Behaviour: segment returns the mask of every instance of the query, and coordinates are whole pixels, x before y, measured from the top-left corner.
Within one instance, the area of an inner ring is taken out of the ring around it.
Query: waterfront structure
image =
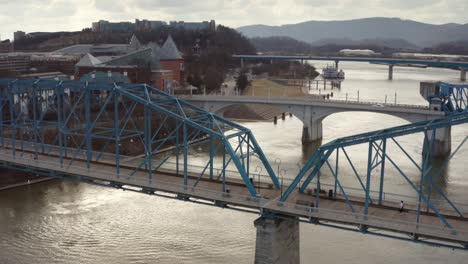
[[[391,58],[363,57],[338,57],[330,56],[326,57],[316,56],[289,56],[245,55],[233,55],[233,58],[239,58],[241,63],[241,67],[244,67],[244,60],[260,60],[272,62],[277,60],[282,61],[334,61],[337,69],[340,61],[360,62],[364,62],[387,65],[389,69],[388,74],[388,79],[393,80],[393,70],[394,66],[401,66],[432,67],[445,68],[457,70],[460,70],[460,81],[466,81],[466,71],[468,68],[468,62],[464,61],[429,60],[419,59]]]
[[[193,96],[189,97],[180,97],[186,100],[200,106],[208,111],[221,114],[232,106],[240,104],[251,104],[272,105],[284,112],[288,112],[292,114],[302,121],[303,125],[302,142],[305,143],[313,142],[322,139],[323,133],[322,122],[325,118],[335,113],[347,111],[363,111],[390,114],[408,121],[412,123],[440,118],[446,115],[441,111],[432,111],[429,107],[391,104],[379,106],[374,103],[364,102],[356,102],[340,100],[327,100],[310,97],[303,97],[297,98],[245,96]],[[440,146],[438,155],[443,155],[450,152],[450,146],[446,143],[450,142],[450,131],[446,131],[438,134],[438,143]]]
[[[75,78],[79,80],[82,76],[91,72],[99,71],[104,73],[111,72],[125,74],[132,83],[146,83],[167,91],[184,84],[184,61],[181,53],[178,49],[171,36],[168,37],[162,47],[155,43],[150,43],[146,45],[142,45],[136,37],[132,36],[129,44],[119,44],[83,45],[67,47],[53,53],[62,54],[72,53],[75,54],[80,53],[84,55],[79,62],[75,65]]]
[[[372,50],[366,49],[343,49],[338,52],[340,55],[349,56],[377,56],[381,55],[381,53],[377,53]]]
[[[0,71],[15,73],[24,72],[28,71],[31,65],[31,60],[29,55],[22,53],[3,53],[5,54],[0,54]]]
[[[456,162],[465,159],[453,159],[468,138],[462,141],[438,172],[427,174],[431,167],[428,162],[435,139],[438,130],[468,123],[467,86],[441,83],[436,84],[450,92],[449,97],[463,102],[440,118],[337,139],[320,147],[292,181],[284,183],[275,172],[250,130],[235,123],[146,85],[107,83],[2,79],[0,83],[2,106],[10,111],[0,114],[0,166],[43,175],[217,206],[262,215],[255,222],[257,236],[255,257],[257,263],[299,263],[299,250],[298,221],[389,237],[445,246],[467,248],[468,237],[465,205],[456,203],[435,182],[449,160]],[[414,192],[415,196],[405,196],[405,214],[397,212],[401,195],[394,196],[397,201],[384,197],[385,187],[384,180],[390,166]],[[421,133],[426,135],[424,142],[428,147],[420,166],[398,142],[400,136]],[[361,144],[368,145],[369,150],[365,178],[359,175],[347,150]],[[189,163],[188,148],[202,144],[208,146],[209,156],[204,161],[206,165],[194,168]],[[409,158],[421,172],[421,177],[408,177],[405,171],[407,166],[399,166],[399,161],[392,159],[396,149]],[[361,188],[347,188],[342,185],[342,178],[351,176],[339,169],[339,160],[350,163]],[[262,182],[253,181],[255,174],[251,168],[257,158],[267,173]],[[124,144],[141,145],[141,154],[133,156],[121,155]],[[319,173],[325,166],[332,172],[332,185],[323,184]],[[49,100],[42,96],[51,92],[56,95]],[[379,191],[370,191],[375,180]],[[43,136],[50,131],[55,131],[52,137]],[[228,163],[234,164],[234,171],[229,171]],[[44,120],[44,111],[49,112],[49,118]],[[175,163],[167,161],[174,155]],[[432,191],[422,190],[427,185]],[[435,193],[442,199],[434,200]],[[172,147],[167,151],[165,142]],[[217,169],[213,164],[222,164]]]

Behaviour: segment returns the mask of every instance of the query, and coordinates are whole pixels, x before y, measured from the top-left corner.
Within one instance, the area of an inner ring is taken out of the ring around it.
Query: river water
[[[0,192],[0,264],[29,263],[252,263],[254,258],[255,230],[253,223],[257,215],[175,200],[83,184],[55,180],[38,184]],[[301,223],[300,227],[301,243],[301,263],[410,263],[466,263],[468,252],[430,246]],[[425,104],[424,100],[419,94],[419,80],[439,80],[456,81],[459,75],[457,71],[435,69],[395,68],[393,81],[387,81],[387,67],[360,63],[339,63],[346,73],[346,79],[340,90],[334,89],[334,98],[356,100],[358,91],[360,100],[384,102],[387,94],[387,102],[394,102],[396,93],[396,103]],[[281,161],[280,170],[284,170],[285,177],[292,177],[313,152],[317,145],[301,146],[302,123],[294,117],[287,117],[285,121],[279,120],[277,125],[267,122],[242,123],[252,130],[267,156],[273,163]],[[380,114],[350,112],[334,114],[323,121],[323,144],[336,138],[406,123],[403,119]],[[440,185],[454,200],[468,200],[466,193],[468,182],[466,175],[468,168],[463,159],[468,153],[464,147],[444,173]],[[400,194],[412,194],[402,178],[390,173],[385,182],[387,191]],[[406,146],[410,154],[416,158],[421,157],[422,135],[413,135],[401,138],[400,143]],[[359,170],[365,166],[367,151],[365,146],[352,149],[352,158]],[[452,128],[452,150],[468,133],[468,125]],[[409,161],[405,165],[404,158],[397,157],[409,171],[409,176],[416,180],[418,176],[417,170],[411,170]],[[356,182],[343,178],[343,184],[353,186]],[[320,69],[326,63],[316,63]],[[201,155],[193,150],[191,156]],[[340,170],[349,170],[344,164]],[[310,93],[319,93],[316,89]]]

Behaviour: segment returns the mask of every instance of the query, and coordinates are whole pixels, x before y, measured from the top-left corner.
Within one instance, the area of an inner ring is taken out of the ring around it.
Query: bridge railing
[[[468,241],[468,231],[455,229],[433,225],[422,224],[408,221],[402,221],[389,218],[361,214],[347,211],[318,208],[256,197],[247,196],[234,193],[227,193],[215,191],[198,187],[188,187],[184,185],[165,182],[156,179],[152,180],[143,178],[133,177],[128,178],[124,177],[119,178],[112,172],[104,168],[96,167],[91,170],[87,168],[73,164],[67,167],[61,167],[58,162],[43,160],[35,160],[27,157],[15,158],[10,154],[8,149],[3,149],[0,153],[0,159],[4,162],[20,165],[29,168],[37,168],[50,170],[54,172],[53,176],[59,177],[71,174],[97,180],[121,183],[123,188],[137,191],[141,188],[150,188],[161,191],[165,193],[172,193],[185,196],[196,200],[198,198],[207,201],[215,201],[219,206],[223,204],[252,208],[261,212],[265,210],[307,218],[313,220],[314,218],[331,222],[373,227],[391,231],[404,232],[410,234],[422,235],[435,238],[454,241]]]
[[[415,196],[387,192],[383,192],[383,197],[382,201],[397,204],[402,201],[409,205],[413,204],[417,205],[419,197]],[[255,186],[262,185],[271,184],[271,179],[269,175],[253,171],[250,175]],[[349,186],[342,186],[346,193],[358,198],[365,198],[365,193],[362,189]],[[161,169],[174,170],[176,166],[176,162],[153,159],[153,168],[162,163]],[[443,209],[449,211],[453,211],[453,207],[445,200],[431,198],[431,202],[439,209]],[[127,165],[138,164],[145,158],[121,155],[122,165]],[[200,174],[205,171],[204,177],[208,177],[205,167],[193,164],[187,164],[189,173]],[[93,156],[96,157],[100,155],[100,161],[105,162],[106,160],[112,163],[115,159],[115,154],[106,153],[102,154],[93,151]],[[79,150],[76,154],[76,150],[71,148],[66,148],[66,153],[76,155],[77,158],[86,159],[86,150]],[[227,168],[225,171],[227,179],[242,180],[237,171]],[[451,202],[464,214],[468,214],[468,201],[464,202]],[[284,190],[292,183],[294,177],[297,173],[289,177],[286,175],[281,179]],[[327,191],[336,189],[334,183],[321,182],[321,189]],[[34,151],[34,147],[33,142],[24,141],[24,150]],[[370,190],[370,196],[375,202],[379,197],[379,191]],[[215,179],[221,176],[223,169],[218,167],[214,167],[214,171]],[[58,146],[52,145],[47,145],[47,152],[58,152]],[[5,139],[5,147],[11,147],[11,140]],[[337,195],[344,194],[337,188]],[[183,167],[183,162],[179,162],[179,166]],[[22,158],[28,157],[28,154],[24,154]],[[311,199],[315,198],[314,194]],[[258,190],[261,194],[261,189]],[[300,184],[302,185],[303,179]]]
[[[360,105],[380,107],[402,108],[406,108],[417,109],[428,111],[434,111],[428,107],[430,106],[412,104],[388,103],[376,101],[351,100],[333,99],[327,99],[317,98],[313,96],[307,97],[286,97],[270,96],[266,97],[254,96],[228,96],[196,95],[192,96],[181,96],[179,97],[188,100],[197,98],[214,99],[221,99],[228,102],[230,98],[248,98],[257,99],[256,102],[252,101],[247,103],[262,103],[262,102],[269,103],[273,100],[284,101],[304,102],[305,103],[309,102],[326,103],[348,104],[355,105]]]

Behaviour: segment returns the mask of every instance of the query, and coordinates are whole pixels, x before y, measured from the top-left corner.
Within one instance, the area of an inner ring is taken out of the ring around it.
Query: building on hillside
[[[16,41],[22,39],[26,37],[26,33],[22,31],[18,31],[14,32],[14,41]]]
[[[144,19],[142,20],[136,19],[135,23],[129,22],[111,22],[104,20],[100,20],[97,22],[93,22],[91,28],[93,32],[124,32],[143,31],[147,31],[156,30],[164,26],[169,25],[163,21],[153,21]],[[168,24],[172,27],[183,28],[189,30],[209,30],[216,31],[216,24],[214,19],[210,21],[194,22],[172,21]]]
[[[135,31],[135,24],[130,22],[111,22],[104,20],[100,20],[97,22],[93,22],[92,25],[92,31],[95,32],[130,32]]]
[[[13,44],[11,43],[9,39],[5,40],[0,42],[0,53],[6,53],[13,52]]]
[[[182,28],[189,30],[203,30],[203,29],[215,31],[216,29],[216,24],[214,20],[210,20],[212,21],[194,22],[175,21],[171,21],[170,24],[171,27]]]
[[[145,20],[147,19],[140,20],[136,19],[135,22],[135,27],[137,31],[149,31],[156,30],[164,26],[167,26],[167,23],[163,21],[155,21]]]
[[[135,83],[146,83],[166,91],[170,91],[175,87],[182,85],[184,77],[183,73],[184,69],[184,61],[182,55],[176,46],[172,38],[168,38],[162,47],[155,43],[150,43],[146,45],[142,45],[134,35],[125,49],[128,51],[124,54],[115,56],[98,56],[89,52],[83,55],[81,59],[75,66],[75,79],[81,79],[84,75],[95,72],[114,73],[119,73],[127,76],[130,82]],[[102,44],[106,46],[112,44]],[[90,48],[89,51],[94,51]]]

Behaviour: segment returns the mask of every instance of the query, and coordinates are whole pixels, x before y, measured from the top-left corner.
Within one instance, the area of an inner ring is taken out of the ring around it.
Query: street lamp
[[[280,158],[276,158],[275,160],[275,164],[277,164],[277,174],[279,174],[279,170],[281,162],[281,159]]]
[[[286,174],[286,169],[282,169],[279,174],[281,181],[281,186],[280,190],[281,196],[282,198],[283,192],[283,181],[284,177]]]
[[[255,172],[259,171],[258,172],[258,194],[260,197],[260,180],[262,168],[263,167],[257,166],[256,165]]]
[[[281,160],[280,158],[276,158],[275,160],[275,164],[277,164],[277,174],[279,178],[280,176],[280,168]],[[281,189],[280,187],[281,191],[281,196],[282,194],[282,179],[281,182]]]

